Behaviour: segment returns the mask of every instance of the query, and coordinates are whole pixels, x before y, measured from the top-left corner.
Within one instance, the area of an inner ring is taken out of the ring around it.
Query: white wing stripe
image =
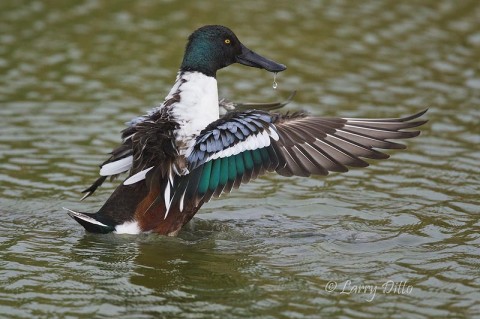
[[[270,144],[270,135],[266,131],[262,131],[264,132],[249,136],[245,140],[234,145],[233,146],[216,153],[207,158],[206,162],[214,159],[228,157],[238,154],[247,150],[253,150],[269,146]]]
[[[275,126],[271,125],[268,130],[268,135],[276,141],[280,140],[279,139],[279,137],[276,131],[276,130]]]

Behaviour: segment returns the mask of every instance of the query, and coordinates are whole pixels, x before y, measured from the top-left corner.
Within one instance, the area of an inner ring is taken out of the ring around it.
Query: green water
[[[480,224],[479,220],[480,166],[480,3],[476,1],[248,1],[189,2],[155,1],[24,1],[5,0],[0,2],[0,318],[468,318],[480,317]],[[151,235],[130,236],[86,234],[60,207],[95,212],[116,186],[109,182],[92,197],[80,203],[81,191],[97,178],[98,165],[118,142],[123,123],[163,100],[174,80],[188,34],[200,25],[217,23],[230,26],[247,46],[289,67],[277,77],[278,90],[272,90],[273,74],[236,65],[218,73],[220,95],[239,101],[275,101],[286,97],[292,89],[299,92],[287,110],[307,110],[317,115],[355,117],[397,117],[430,107],[422,135],[407,142],[408,151],[392,153],[392,158],[363,169],[321,178],[286,178],[270,174],[227,196],[206,204],[177,239]],[[367,286],[376,287],[375,295]]]

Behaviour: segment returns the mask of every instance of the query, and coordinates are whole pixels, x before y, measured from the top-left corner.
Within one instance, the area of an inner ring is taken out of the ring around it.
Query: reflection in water
[[[101,317],[217,317],[296,318],[341,317],[407,317],[411,318],[474,317],[478,312],[478,239],[480,136],[478,127],[480,96],[478,1],[425,1],[418,3],[391,1],[313,1],[306,3],[262,1],[220,2],[107,2],[70,0],[61,2],[0,2],[0,243],[0,313],[7,318],[58,317],[84,318]],[[79,204],[80,193],[98,174],[96,166],[117,143],[124,123],[163,99],[174,79],[188,33],[209,22],[229,25],[248,46],[288,65],[278,89],[272,90],[270,74],[236,65],[218,74],[220,95],[238,101],[277,100],[292,90],[299,91],[288,110],[307,110],[320,116],[383,117],[406,115],[430,106],[429,123],[419,138],[408,142],[408,152],[392,153],[392,158],[363,170],[310,179],[267,176],[241,188],[238,192],[205,205],[195,222],[176,239],[153,236],[96,236],[85,234],[61,211],[62,206],[89,212],[97,210],[115,186],[109,183],[93,197]],[[352,284],[380,286],[387,281],[407,282],[414,287],[411,294],[377,294],[373,302],[367,302],[368,294],[340,294],[340,287],[350,280]],[[331,280],[337,282],[338,289],[329,293],[324,289]]]

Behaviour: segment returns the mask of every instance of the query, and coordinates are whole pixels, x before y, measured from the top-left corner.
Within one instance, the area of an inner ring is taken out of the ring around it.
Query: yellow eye
[[[230,39],[226,39],[224,40],[225,44],[230,44],[231,42],[231,40]]]

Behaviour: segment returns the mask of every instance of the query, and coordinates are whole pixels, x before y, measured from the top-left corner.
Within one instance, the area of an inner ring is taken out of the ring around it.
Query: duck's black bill
[[[286,70],[286,66],[273,61],[261,56],[258,54],[252,51],[243,45],[242,46],[242,53],[236,57],[238,63],[248,66],[253,67],[264,69],[270,72],[281,72]]]

